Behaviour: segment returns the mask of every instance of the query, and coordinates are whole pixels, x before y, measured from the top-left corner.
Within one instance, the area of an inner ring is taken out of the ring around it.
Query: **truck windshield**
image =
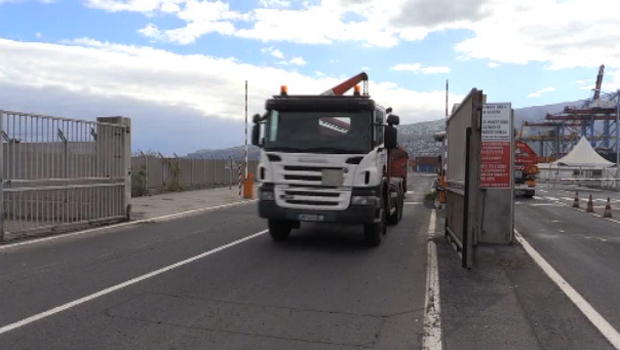
[[[331,153],[367,153],[371,150],[372,138],[372,123],[371,112],[367,111],[359,112],[284,112],[272,111],[266,129],[265,150],[272,151],[296,152]]]

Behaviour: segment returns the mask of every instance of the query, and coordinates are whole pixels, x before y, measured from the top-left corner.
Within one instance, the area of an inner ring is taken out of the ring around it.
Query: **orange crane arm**
[[[337,85],[331,89],[326,91],[321,94],[323,96],[340,96],[344,94],[344,93],[352,88],[359,83],[363,81],[368,81],[368,75],[364,72],[363,72]]]

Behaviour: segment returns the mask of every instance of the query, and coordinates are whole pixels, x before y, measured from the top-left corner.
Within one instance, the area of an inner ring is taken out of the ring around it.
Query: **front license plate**
[[[324,217],[323,215],[305,214],[299,214],[298,217],[299,221],[304,221],[319,222],[324,221]]]
[[[325,186],[338,187],[343,185],[343,170],[341,169],[323,169],[322,172],[322,185]]]

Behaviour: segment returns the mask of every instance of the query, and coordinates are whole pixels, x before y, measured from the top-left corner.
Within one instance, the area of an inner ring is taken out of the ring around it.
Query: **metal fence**
[[[0,128],[2,135],[0,146],[0,214],[0,241],[8,235],[12,237],[61,230],[71,226],[121,220],[128,217],[130,209],[130,150],[131,146],[130,119],[121,117],[99,118],[96,122],[5,111],[0,111]]]
[[[131,161],[132,171],[132,195],[137,196],[164,191],[176,191],[195,188],[216,187],[221,187],[225,186],[237,188],[238,184],[238,169],[239,165],[244,170],[244,161],[235,159],[231,157],[218,159],[214,158],[188,157],[165,157],[160,154],[156,155],[141,154],[137,156],[133,156]],[[258,161],[248,161],[248,171],[253,173],[257,170]]]
[[[552,166],[545,164],[539,164],[540,172],[538,178],[540,182],[549,184],[553,188],[568,190],[577,190],[582,187],[614,191],[620,191],[620,180],[616,168],[602,168],[597,169],[580,167],[558,166]]]
[[[462,102],[453,112],[447,122],[447,146],[448,150],[447,165],[447,185],[446,194],[447,198],[446,215],[446,236],[454,243],[462,258],[462,266],[468,268],[473,267],[473,258],[475,243],[475,232],[480,221],[479,184],[481,139],[480,127],[483,102],[483,95],[481,90],[472,89]]]

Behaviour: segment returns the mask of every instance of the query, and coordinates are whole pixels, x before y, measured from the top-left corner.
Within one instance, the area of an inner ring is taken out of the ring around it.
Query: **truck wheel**
[[[394,204],[395,206],[395,211],[393,214],[389,215],[388,221],[387,221],[389,225],[397,225],[402,217],[403,205],[402,201],[402,197],[399,192],[396,200]]]
[[[291,223],[287,221],[270,219],[268,220],[269,232],[273,240],[279,241],[283,241],[287,239],[290,235],[292,227]]]
[[[387,206],[384,199],[383,204],[381,218],[380,222],[371,224],[364,225],[364,234],[366,242],[371,246],[375,247],[380,245],[382,240],[382,236],[386,234],[387,230]]]

